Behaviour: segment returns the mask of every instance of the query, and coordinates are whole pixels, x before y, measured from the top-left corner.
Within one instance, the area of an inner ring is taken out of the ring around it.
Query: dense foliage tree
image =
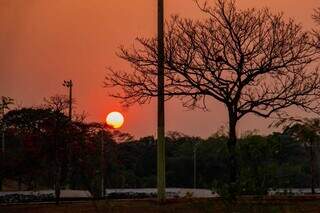
[[[319,172],[317,166],[317,161],[318,157],[317,154],[319,151],[320,129],[320,120],[316,118],[317,119],[310,119],[296,120],[285,125],[284,133],[293,138],[291,139],[301,143],[305,149],[305,150],[308,155],[310,169],[311,181],[311,185],[310,183],[312,193],[315,194],[315,189],[318,184],[319,187],[319,180],[318,182]]]
[[[59,199],[60,191],[60,186],[62,179],[62,173],[66,171],[67,159],[68,154],[67,153],[66,144],[70,142],[70,139],[68,135],[70,127],[68,119],[63,113],[50,109],[44,109],[22,108],[24,109],[13,110],[9,112],[4,116],[4,120],[8,129],[10,129],[18,133],[23,139],[24,146],[28,147],[27,151],[29,160],[27,162],[36,169],[41,171],[42,167],[37,166],[38,162],[44,163],[50,165],[53,170],[48,171],[48,175],[54,178],[53,182],[56,190],[56,195]],[[29,167],[25,167],[36,177],[41,176]]]
[[[116,140],[127,140],[132,137],[128,134],[122,133],[115,133],[115,140],[110,132],[104,125],[96,123],[87,123],[76,121],[71,122],[67,116],[53,108],[21,108],[23,109],[12,110],[5,114],[4,121],[7,127],[6,132],[8,139],[8,160],[2,170],[6,177],[27,185],[30,189],[55,188],[59,198],[60,188],[69,185],[73,188],[83,188],[88,189],[95,195],[99,195],[100,183],[101,169],[108,170],[107,166],[100,168],[101,163],[104,165],[115,162],[114,156],[116,152],[114,146]],[[101,153],[101,144],[104,143],[105,151]],[[101,155],[104,155],[105,162],[101,162]],[[105,173],[106,178],[112,174]]]

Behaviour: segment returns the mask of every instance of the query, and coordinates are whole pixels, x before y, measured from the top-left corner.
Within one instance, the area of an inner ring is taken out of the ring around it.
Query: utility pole
[[[166,186],[165,181],[165,120],[164,97],[164,41],[164,0],[158,0],[158,118],[157,141],[157,180],[158,200],[162,203],[165,199],[166,194],[165,191]]]
[[[63,86],[69,88],[69,115],[68,115],[71,122],[72,118],[72,90],[73,84],[72,80],[67,80],[69,81],[64,80]]]
[[[69,90],[69,111],[68,115],[70,123],[72,120],[72,90],[73,84],[72,80],[64,80],[63,85],[63,86],[68,88]],[[71,158],[71,149],[69,145],[67,143],[66,148],[68,154],[69,164],[70,166]],[[67,175],[67,181],[69,181],[71,176],[71,167],[69,167]],[[67,187],[67,189],[70,189],[70,185],[68,182]]]

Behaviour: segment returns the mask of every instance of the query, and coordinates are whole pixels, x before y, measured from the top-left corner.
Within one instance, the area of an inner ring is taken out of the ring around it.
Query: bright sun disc
[[[111,126],[111,127],[116,129],[121,127],[122,126],[124,122],[124,118],[122,114],[118,112],[112,112],[108,114],[106,120],[107,125]]]

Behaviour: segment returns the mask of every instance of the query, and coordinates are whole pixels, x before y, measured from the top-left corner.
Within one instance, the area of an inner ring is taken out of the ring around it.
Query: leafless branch
[[[165,96],[169,99],[176,97],[182,100],[183,105],[190,108],[199,107],[206,109],[206,99],[210,97],[224,104],[234,119],[238,120],[249,113],[264,117],[268,117],[291,106],[296,106],[307,111],[319,113],[320,76],[318,70],[309,65],[316,61],[319,51],[313,44],[313,35],[303,30],[301,25],[295,23],[292,19],[286,20],[282,13],[274,14],[267,9],[251,9],[241,10],[237,9],[234,1],[219,0],[213,8],[206,3],[202,4],[196,1],[201,11],[207,15],[207,19],[195,20],[174,16],[166,23]],[[111,96],[120,98],[125,105],[140,104],[148,103],[152,98],[157,96],[157,45],[156,38],[138,38],[135,46],[129,49],[122,47],[118,53],[119,57],[130,63],[134,71],[130,72],[109,69],[105,82],[106,87],[120,87],[122,91]]]

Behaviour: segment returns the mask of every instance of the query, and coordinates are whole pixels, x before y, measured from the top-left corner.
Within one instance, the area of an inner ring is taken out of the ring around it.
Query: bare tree
[[[44,103],[43,107],[46,107],[58,112],[60,112],[66,114],[69,107],[69,97],[65,95],[61,95],[57,94],[53,96],[51,96],[48,98],[44,98],[45,105]],[[72,100],[73,104],[75,101],[76,100]]]
[[[287,107],[295,106],[310,112],[318,112],[318,101],[320,89],[320,77],[318,71],[313,69],[307,70],[307,66],[316,60],[318,50],[312,45],[313,37],[292,20],[285,20],[282,14],[273,14],[267,9],[251,9],[241,10],[237,9],[234,1],[218,0],[215,6],[211,8],[208,4],[198,5],[205,18],[200,20],[192,20],[175,16],[167,23],[165,57],[165,92],[166,100],[177,96],[182,102],[183,106],[191,108],[200,107],[207,110],[206,99],[211,98],[225,105],[229,117],[228,147],[230,158],[230,183],[236,184],[238,172],[235,147],[237,139],[236,128],[238,121],[248,114],[253,114],[266,118],[274,114],[282,114]],[[137,38],[137,44],[130,49],[122,47],[117,55],[132,65],[134,72],[128,72],[109,69],[105,82],[106,87],[121,87],[122,91],[111,95],[122,100],[123,104],[127,105],[148,103],[152,98],[157,96],[157,43],[155,38]]]

